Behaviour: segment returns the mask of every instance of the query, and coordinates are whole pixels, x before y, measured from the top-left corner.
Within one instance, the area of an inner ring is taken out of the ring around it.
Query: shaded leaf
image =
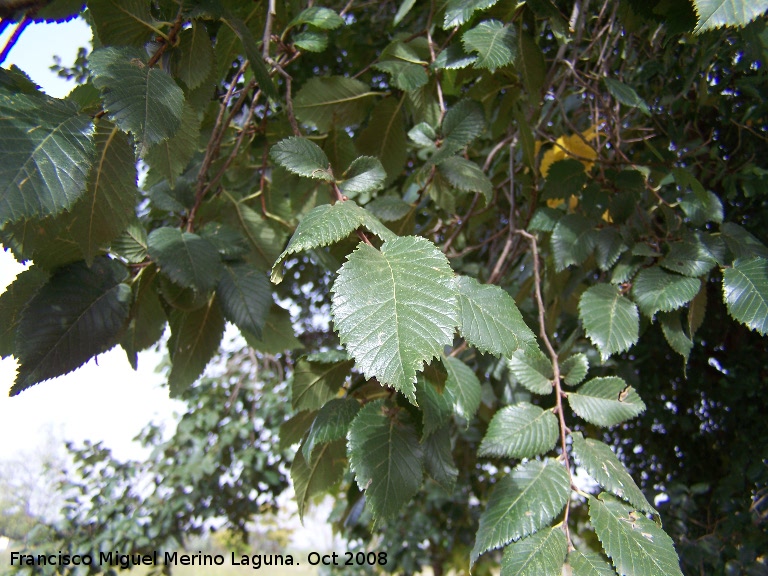
[[[578,385],[585,377],[589,369],[589,363],[586,355],[582,353],[577,353],[564,360],[560,365],[560,370],[564,380],[567,385],[572,386]]]
[[[532,534],[544,527],[563,509],[570,493],[570,479],[563,465],[552,459],[541,461],[530,461],[516,467],[513,471],[498,482],[490,495],[486,509],[481,515],[475,544],[471,554],[470,565],[474,565],[481,554]]]
[[[17,327],[22,313],[27,304],[36,294],[48,279],[48,273],[37,267],[30,267],[17,275],[0,296],[0,358],[5,358],[15,354],[16,345],[15,344]]]
[[[552,233],[551,242],[557,271],[561,271],[571,265],[583,263],[591,254],[596,244],[597,236],[593,226],[587,218],[577,214],[567,214],[559,219]]]
[[[589,510],[590,520],[603,547],[621,576],[637,576],[649,574],[663,574],[667,576],[683,575],[679,567],[679,561],[672,540],[657,524],[610,495],[602,494],[597,498],[589,497]]]
[[[568,556],[568,562],[572,569],[572,576],[616,576],[615,572],[608,562],[599,554],[592,552],[583,552],[576,550],[572,550]]]
[[[316,126],[321,132],[327,132],[335,123],[339,127],[345,127],[361,123],[371,103],[371,97],[378,93],[369,91],[369,86],[357,80],[341,76],[313,77],[304,84],[294,97],[293,105],[296,116],[300,121]]]
[[[579,304],[579,315],[587,335],[599,350],[604,361],[612,354],[626,351],[639,340],[639,315],[636,305],[631,301],[622,295],[618,287],[608,284],[599,284],[589,288],[582,294]]]
[[[148,251],[151,258],[171,280],[183,287],[188,287],[202,293],[212,290],[217,284],[223,269],[218,252],[210,242],[193,233],[183,232],[177,228],[164,227],[153,230],[148,237]]]
[[[314,458],[313,453],[314,448],[322,444],[345,438],[350,425],[360,409],[360,404],[352,398],[333,398],[324,404],[317,414],[311,426],[307,437],[302,446],[302,452],[307,462],[312,462]]]
[[[518,382],[532,393],[544,395],[551,393],[553,388],[552,379],[554,378],[551,361],[537,348],[534,349],[518,350],[508,360],[507,364],[510,371]]]
[[[715,267],[717,263],[705,246],[701,243],[683,240],[685,241],[676,242],[670,245],[670,249],[667,254],[659,263],[662,267],[686,276],[697,277],[701,276],[705,274]]]
[[[507,26],[496,20],[487,20],[462,34],[462,42],[467,52],[478,52],[478,57],[474,64],[475,68],[486,68],[493,73],[497,69],[513,62],[517,55],[516,36],[514,28]]]
[[[453,413],[452,406],[452,397],[445,393],[444,388],[440,388],[434,383],[424,374],[417,378],[416,387],[416,397],[419,407],[422,411],[422,435],[421,440],[423,441],[437,431],[445,426],[451,419]]]
[[[681,314],[679,310],[667,313],[661,313],[659,317],[663,333],[667,341],[674,351],[683,356],[685,362],[687,363],[690,353],[693,347],[693,342],[689,336],[683,330]]]
[[[632,292],[635,301],[642,312],[649,317],[660,311],[667,312],[677,309],[693,299],[699,291],[702,282],[697,278],[690,278],[664,272],[659,266],[653,266],[642,271],[634,278]]]
[[[298,361],[294,370],[292,384],[292,407],[298,410],[319,409],[327,402],[335,397],[349,374],[354,362],[350,360],[323,362],[325,361],[311,361],[305,358]]]
[[[551,411],[545,410],[526,402],[522,402],[512,406],[506,406],[497,411],[489,425],[478,452],[479,456],[489,456],[521,458],[532,458],[550,451],[557,441],[559,432],[557,419]]]
[[[438,168],[442,174],[454,188],[466,192],[474,192],[483,194],[487,205],[493,201],[493,185],[491,181],[477,164],[460,156],[451,156],[441,161]]]
[[[442,361],[447,373],[447,377],[444,394],[450,398],[455,412],[468,421],[472,419],[478,409],[481,398],[481,385],[473,370],[459,359],[452,357],[444,357]]]
[[[493,6],[499,0],[448,0],[446,5],[445,14],[443,22],[443,29],[447,30],[466,23],[472,16],[475,11],[480,10],[484,10]]]
[[[178,178],[186,169],[198,148],[198,142],[200,134],[200,120],[196,111],[191,105],[185,104],[180,126],[177,132],[170,138],[152,146],[146,153],[144,159],[150,167],[150,178],[156,178],[160,176],[167,179],[171,189],[175,187]]]
[[[351,425],[348,434],[348,452],[350,464],[360,490],[365,490],[366,500],[370,505],[375,517],[385,519],[396,515],[401,509],[420,489],[423,479],[423,452],[416,433],[403,410],[393,414],[383,413],[384,401],[378,400],[368,404],[360,410]]]
[[[334,182],[334,177],[327,156],[318,145],[304,138],[294,136],[282,140],[273,146],[270,151],[271,158],[279,165],[291,172],[301,176]]]
[[[260,339],[254,335],[247,332],[243,332],[244,337],[249,346],[266,354],[276,354],[295,349],[302,348],[303,344],[296,338],[290,316],[289,312],[278,305],[273,303],[266,317],[262,331],[262,338]]]
[[[357,140],[357,145],[362,153],[379,158],[387,173],[386,183],[390,183],[403,171],[407,157],[407,144],[402,109],[403,99],[385,98],[374,107],[367,125],[362,131]]]
[[[344,441],[340,440],[318,446],[314,453],[314,457],[311,463],[307,461],[302,450],[297,451],[291,466],[291,477],[296,495],[300,519],[302,520],[308,504],[312,497],[324,493],[341,481],[347,468],[346,447]]]
[[[223,272],[216,288],[216,293],[219,299],[225,318],[233,323],[242,330],[248,331],[258,338],[262,337],[262,329],[268,312],[272,303],[271,288],[266,274],[244,263],[228,263],[223,266]]]
[[[333,30],[345,24],[343,18],[333,10],[323,7],[317,7],[313,6],[305,9],[290,22],[286,28],[290,28],[304,24],[307,24],[323,30]]]
[[[444,346],[451,344],[458,319],[458,307],[453,282],[454,274],[446,258],[434,244],[421,237],[402,237],[385,241],[380,251],[361,243],[344,264],[332,288],[332,316],[341,341],[355,360],[357,366],[368,378],[375,377],[383,384],[392,386],[405,394],[411,402],[415,402],[415,380],[417,371],[432,358],[440,355]]]
[[[129,362],[135,371],[138,367],[138,352],[146,349],[158,342],[163,335],[167,321],[167,318],[156,289],[157,268],[152,265],[142,269],[134,280],[132,288],[133,298],[128,326],[120,339],[120,345],[125,351]]]
[[[376,158],[368,156],[361,156],[353,161],[343,175],[344,180],[339,183],[339,188],[343,194],[350,198],[360,194],[371,193],[379,190],[383,187],[387,174],[381,162]]]
[[[617,377],[602,377],[592,379],[583,385],[575,392],[570,392],[566,394],[571,407],[576,414],[588,422],[600,426],[614,426],[635,417],[645,410],[645,405],[633,388],[622,379]]]
[[[637,108],[646,115],[650,115],[650,110],[647,104],[637,93],[632,87],[620,81],[613,78],[606,77],[604,80],[609,91],[614,98],[620,103],[633,108]]]
[[[481,106],[478,102],[471,100],[462,100],[447,111],[443,121],[442,128],[443,140],[439,149],[434,153],[427,163],[438,163],[462,150],[483,132],[485,125],[485,117]]]
[[[501,566],[501,576],[562,576],[562,570],[568,547],[565,534],[560,527],[542,530],[528,537],[506,546]]]
[[[450,494],[453,490],[458,474],[458,470],[455,465],[451,449],[451,435],[447,426],[436,433],[432,434],[423,442],[424,448],[424,462],[426,471],[446,493]]]
[[[142,0],[89,0],[88,5],[88,11],[95,27],[95,33],[101,45],[130,45],[142,48],[155,32],[155,22],[150,13],[150,5]]]
[[[172,71],[190,89],[198,88],[207,78],[214,64],[214,53],[211,40],[204,24],[193,19],[191,27],[181,31],[178,38],[179,45],[172,53]]]

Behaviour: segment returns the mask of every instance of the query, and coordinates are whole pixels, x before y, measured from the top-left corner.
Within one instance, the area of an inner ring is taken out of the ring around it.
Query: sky
[[[14,458],[45,443],[48,436],[79,442],[84,440],[103,441],[120,458],[138,458],[144,452],[132,440],[150,420],[172,422],[174,411],[181,412],[183,404],[170,400],[161,375],[154,371],[163,355],[155,351],[143,352],[139,358],[139,371],[133,372],[122,349],[116,348],[94,359],[80,369],[62,377],[38,384],[13,398],[7,396],[15,378],[16,363],[13,358],[0,359],[0,459]],[[73,65],[79,46],[90,46],[91,29],[80,19],[61,24],[34,24],[27,27],[3,64],[6,69],[14,64],[24,71],[51,96],[63,97],[74,87],[74,83],[58,77],[48,68],[54,63],[53,56],[58,55],[64,65]],[[16,262],[8,252],[0,251],[0,293],[24,267]],[[4,46],[13,26],[0,39],[0,46]]]

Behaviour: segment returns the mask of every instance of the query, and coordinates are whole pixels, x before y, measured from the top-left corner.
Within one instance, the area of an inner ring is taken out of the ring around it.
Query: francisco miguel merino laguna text
[[[95,555],[90,554],[68,554],[60,551],[56,554],[26,554],[13,551],[11,555],[11,565],[26,566],[42,565],[61,566],[80,565],[89,566],[93,565]],[[117,550],[113,552],[99,552],[98,557],[100,565],[117,566],[123,569],[141,565],[154,566],[159,564],[160,557],[157,550],[150,554],[122,554]],[[267,554],[237,555],[232,551],[231,556],[231,566],[250,566],[254,569],[258,569],[264,566],[287,566],[298,565],[291,554]],[[200,551],[196,554],[188,554],[176,552],[164,552],[162,559],[164,565],[205,566],[219,566],[224,564],[225,560],[224,556],[220,554],[204,554]]]

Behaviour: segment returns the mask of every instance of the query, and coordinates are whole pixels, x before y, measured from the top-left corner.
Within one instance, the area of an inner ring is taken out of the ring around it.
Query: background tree
[[[84,15],[94,28],[94,49],[86,61],[90,79],[62,101],[46,97],[18,70],[1,73],[0,224],[3,244],[20,259],[35,262],[0,298],[0,352],[21,361],[12,394],[77,367],[94,355],[119,344],[135,364],[137,352],[158,342],[169,325],[170,394],[181,396],[202,388],[197,379],[217,352],[227,320],[239,328],[252,350],[274,357],[275,382],[288,382],[294,415],[281,426],[282,445],[300,444],[290,468],[301,515],[316,494],[339,494],[338,525],[359,542],[386,545],[389,571],[501,568],[504,573],[604,574],[765,573],[766,462],[756,455],[762,427],[765,334],[768,329],[768,250],[765,245],[766,2],[657,1],[641,2],[466,1],[334,4],[173,1],[89,2]],[[21,21],[70,17],[81,5],[60,0],[11,16]],[[592,492],[574,479],[578,467],[595,481]],[[149,170],[137,187],[137,161]]]

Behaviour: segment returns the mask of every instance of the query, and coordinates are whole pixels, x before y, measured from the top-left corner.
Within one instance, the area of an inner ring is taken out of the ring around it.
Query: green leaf
[[[501,576],[561,576],[568,548],[565,534],[560,527],[545,529],[519,541],[508,545],[505,548],[501,566]]]
[[[557,419],[550,409],[545,411],[538,407],[526,402],[521,402],[513,406],[507,406],[497,411],[489,425],[478,452],[479,456],[490,456],[520,458],[531,458],[544,454],[553,449],[557,441],[559,432]]]
[[[453,413],[452,406],[452,399],[449,395],[445,393],[444,387],[439,390],[437,385],[421,374],[416,383],[416,397],[418,404],[422,411],[422,442],[424,440],[446,425],[451,419]]]
[[[228,25],[241,41],[242,45],[260,89],[270,98],[277,101],[281,98],[272,80],[268,69],[251,30],[245,21],[240,20],[229,15],[221,20]]]
[[[416,0],[403,0],[398,9],[393,21],[393,26],[397,26],[402,20],[410,11],[416,3]]]
[[[485,127],[485,117],[481,105],[473,100],[462,100],[446,112],[442,125],[443,141],[440,148],[430,158],[428,164],[437,164],[447,158],[452,156],[464,148],[482,133]]]
[[[604,80],[611,95],[620,103],[630,107],[638,109],[646,115],[651,115],[650,109],[647,104],[637,93],[632,87],[618,80],[607,77]]]
[[[347,463],[345,442],[340,440],[319,446],[314,452],[314,458],[310,464],[306,459],[302,450],[297,451],[291,466],[291,474],[297,501],[300,519],[302,519],[308,504],[312,497],[324,493],[341,481],[347,468]]]
[[[460,156],[451,156],[441,161],[438,168],[442,174],[454,188],[466,192],[474,192],[483,194],[487,205],[490,205],[493,199],[493,185],[491,181],[477,164]]]
[[[481,515],[475,544],[471,553],[470,566],[474,565],[481,554],[522,538],[538,531],[549,523],[564,507],[570,494],[570,479],[563,465],[552,459],[541,461],[530,461],[516,467],[513,471],[498,482],[490,495],[486,509]]]
[[[262,329],[262,338],[260,339],[254,335],[247,332],[242,333],[249,346],[266,354],[277,354],[285,352],[287,350],[294,350],[303,347],[303,344],[296,338],[290,316],[289,312],[278,305],[273,303],[268,313]]]
[[[696,226],[702,226],[708,222],[723,223],[724,212],[722,203],[718,196],[708,189],[702,192],[685,194],[680,201],[680,206],[692,223]]]
[[[132,48],[105,47],[95,50],[90,54],[88,60],[94,84],[100,90],[107,114],[122,130],[132,133],[142,149],[142,153],[155,144],[173,136],[180,127],[183,110],[184,98],[182,90],[168,74],[161,69],[147,66],[144,55],[140,50]]]
[[[704,245],[699,242],[694,242],[685,240],[680,242],[676,242],[670,245],[670,249],[667,255],[658,263],[663,267],[669,270],[680,273],[685,276],[696,277],[703,276],[718,264]]]
[[[518,42],[520,58],[518,62],[518,68],[520,72],[527,91],[534,104],[540,96],[545,79],[547,69],[542,51],[536,43],[533,37],[528,33],[520,33]],[[533,162],[529,165],[533,168]]]
[[[279,165],[291,172],[301,176],[334,182],[334,177],[327,156],[318,145],[304,138],[294,136],[282,140],[273,146],[270,151],[271,158]]]
[[[680,308],[695,297],[701,285],[699,278],[690,278],[664,272],[659,266],[652,266],[641,271],[634,279],[632,293],[636,303],[644,314],[651,317],[659,311],[668,312]]]
[[[311,462],[315,459],[312,454],[316,446],[345,438],[350,425],[360,409],[360,405],[357,400],[350,398],[332,398],[319,411],[313,422],[308,435],[302,446],[302,452],[307,462]]]
[[[170,314],[169,322],[171,330],[171,335],[168,344],[172,365],[169,377],[170,395],[177,398],[201,376],[206,366],[216,353],[224,333],[225,321],[216,297],[212,296],[205,305],[198,309],[190,312],[175,310]]]
[[[156,266],[152,265],[143,268],[134,280],[132,288],[133,298],[128,326],[120,339],[120,345],[125,351],[129,362],[135,371],[138,367],[138,352],[146,349],[158,342],[163,335],[167,321],[166,314],[157,292],[155,280],[158,274]]]
[[[703,283],[698,295],[689,303],[687,318],[687,329],[691,339],[701,326],[703,323],[707,306],[707,284]]]
[[[150,166],[150,179],[156,178],[156,174],[167,179],[171,189],[175,187],[178,178],[186,169],[198,148],[200,133],[200,120],[197,113],[189,103],[185,104],[179,129],[172,137],[156,144],[147,151],[144,157],[145,162]]]
[[[312,410],[321,408],[327,402],[335,397],[348,376],[354,364],[352,360],[333,361],[329,362],[311,361],[305,358],[298,361],[294,370],[292,385],[292,405],[294,409],[301,410],[308,409]]]
[[[19,274],[0,296],[0,358],[5,358],[15,354],[16,344],[15,346],[17,326],[22,313],[28,302],[33,298],[48,279],[48,274],[38,267],[30,267]]]
[[[362,131],[357,141],[358,147],[362,153],[378,157],[387,173],[386,183],[391,183],[403,170],[407,157],[407,143],[403,117],[403,99],[385,98],[374,107],[367,125]]]
[[[768,247],[749,232],[742,227],[734,223],[726,222],[720,228],[722,235],[728,247],[735,257],[746,259],[757,256],[768,260]]]
[[[578,385],[585,378],[589,368],[589,363],[586,355],[581,352],[569,357],[560,364],[560,370],[564,380],[567,385],[572,386]]]
[[[674,351],[681,355],[687,363],[691,351],[693,347],[693,341],[683,330],[681,314],[680,309],[672,312],[660,314],[660,320],[663,333],[667,341]]]
[[[600,426],[608,427],[627,421],[642,413],[645,409],[645,405],[633,388],[622,379],[617,377],[602,377],[592,379],[579,388],[577,392],[570,392],[566,394],[571,407],[576,414],[588,422]]]
[[[107,122],[99,122],[94,139],[96,144],[96,159],[88,181],[86,192],[70,211],[75,223],[70,229],[73,237],[80,247],[87,263],[91,263],[96,255],[108,244],[124,231],[135,217],[135,206],[138,198],[136,162],[133,151],[126,135]]]
[[[507,26],[496,20],[487,20],[462,34],[462,41],[466,52],[478,52],[478,58],[474,63],[475,68],[484,68],[490,70],[492,74],[497,69],[513,62],[517,55],[516,36],[514,28]]]
[[[719,28],[723,26],[732,26],[743,27],[766,12],[768,8],[768,0],[693,0],[694,7],[698,16],[698,21],[694,33],[698,33]]]
[[[552,233],[551,241],[557,272],[561,271],[572,265],[582,264],[590,255],[596,246],[597,237],[594,227],[589,220],[579,214],[566,214],[557,223]]]
[[[458,474],[458,470],[455,465],[451,449],[451,435],[447,425],[441,430],[431,435],[423,442],[424,450],[424,462],[426,471],[446,493],[450,494],[453,490]]]
[[[452,343],[459,312],[453,282],[454,274],[446,258],[434,244],[421,237],[402,237],[385,241],[380,250],[361,243],[344,264],[332,288],[332,316],[341,341],[355,360],[358,368],[369,378],[375,377],[383,384],[392,386],[403,393],[411,402],[415,402],[415,378],[424,363],[441,354],[443,347]]]
[[[538,231],[545,232],[549,232],[553,231],[557,223],[563,216],[563,212],[559,210],[546,207],[539,207],[535,212],[528,226],[528,230],[532,232]]]
[[[89,0],[88,5],[88,12],[95,28],[95,35],[101,45],[130,45],[142,48],[156,31],[155,22],[150,13],[150,5],[142,0]]]
[[[459,26],[469,21],[475,11],[489,8],[496,4],[498,0],[448,0],[446,5],[445,14],[443,22],[443,29],[446,30]]]
[[[270,270],[281,252],[287,235],[283,230],[277,229],[259,213],[253,210],[243,203],[232,199],[234,211],[230,212],[233,223],[241,229],[250,247],[250,251],[246,259],[260,269],[265,270]]]
[[[576,550],[572,550],[568,556],[568,562],[572,569],[572,576],[616,576],[615,572],[608,562],[605,561],[601,555],[593,552],[583,552]]]
[[[431,66],[435,69],[442,69],[457,70],[465,68],[474,63],[478,56],[466,54],[460,44],[451,44],[439,53]]]
[[[415,430],[408,420],[406,412],[402,411],[392,414],[383,412],[384,403],[381,399],[368,404],[362,408],[352,423],[348,435],[348,452],[350,464],[360,490],[365,490],[366,500],[371,506],[374,516],[378,519],[384,519],[395,516],[401,509],[420,489],[423,479],[423,453]]]
[[[760,257],[746,259],[737,259],[732,267],[724,269],[723,276],[723,295],[730,315],[735,319],[764,336],[768,333],[768,260]]]
[[[343,194],[350,198],[360,194],[371,193],[379,190],[383,188],[387,174],[381,162],[376,158],[368,156],[361,156],[353,161],[343,175],[344,180],[339,183],[339,188]]]
[[[313,30],[307,30],[299,33],[294,36],[293,41],[294,45],[300,49],[311,52],[321,53],[328,47],[328,36],[326,33]]]
[[[258,338],[262,337],[262,328],[272,303],[271,288],[266,274],[245,263],[228,263],[223,266],[223,272],[217,286],[216,290],[225,318],[233,323],[242,330],[248,331]]]
[[[384,197],[379,197],[369,203],[365,206],[368,211],[381,220],[387,222],[394,222],[404,218],[413,211],[414,207],[400,198],[392,196],[386,196]]]
[[[390,75],[390,84],[400,90],[411,92],[417,90],[427,84],[429,77],[423,65],[397,60],[383,60],[373,65],[374,69],[384,72]]]
[[[479,381],[473,370],[459,359],[449,356],[442,359],[443,364],[447,372],[444,394],[450,398],[455,412],[468,421],[473,418],[480,404],[482,388]]]
[[[0,223],[1,228],[5,223],[27,218],[55,215],[69,208],[83,195],[94,158],[93,123],[89,117],[79,114],[76,106],[68,102],[37,96],[0,93]]]
[[[608,446],[602,442],[590,438],[585,439],[580,432],[574,432],[572,436],[573,444],[573,451],[579,463],[594,480],[604,489],[625,500],[638,510],[652,514],[658,515],[657,511],[652,507],[623,464]]]
[[[510,371],[521,385],[534,394],[546,395],[551,393],[553,388],[552,381],[553,377],[552,362],[537,348],[533,349],[519,350],[512,355],[508,360],[507,364]]]
[[[535,336],[525,323],[514,301],[508,293],[498,286],[480,284],[476,279],[466,276],[457,276],[456,284],[460,309],[459,330],[468,343],[483,351],[499,356],[510,356],[516,351],[535,341]]]
[[[83,262],[77,262],[56,271],[28,302],[21,312],[16,333],[14,353],[20,364],[16,380],[10,391],[13,396],[37,383],[71,372],[96,355],[107,351],[116,345],[127,322],[131,300],[131,289],[123,282],[128,276],[124,266],[105,257],[97,257],[90,268]]]
[[[326,132],[334,125],[341,127],[347,127],[361,123],[365,117],[370,103],[370,98],[377,95],[376,91],[371,93],[367,84],[351,78],[340,76],[316,77],[306,82],[294,97],[293,104],[295,114],[300,121],[314,126],[322,132]]]
[[[623,252],[625,252],[628,248],[620,234],[613,228],[604,228],[599,231],[597,236],[596,255],[597,262],[600,269],[606,271],[611,269],[618,260]]]
[[[215,288],[223,270],[218,251],[211,243],[197,235],[189,232],[183,232],[177,228],[164,227],[153,230],[148,237],[148,252],[150,257],[171,280],[183,287],[191,288],[200,293],[205,293]]]
[[[590,521],[607,554],[611,559],[619,574],[623,576],[633,576],[662,574],[666,576],[682,576],[679,566],[679,561],[672,540],[657,524],[610,495],[602,494],[597,498],[589,497],[589,511]]]
[[[323,30],[334,30],[345,24],[344,19],[331,9],[323,7],[311,7],[305,9],[288,24],[286,28],[292,28],[303,24],[307,24]]]
[[[582,294],[579,304],[579,316],[589,338],[599,350],[604,362],[612,354],[626,351],[639,340],[639,315],[636,305],[631,301],[622,295],[618,287],[608,284],[599,284],[589,288]]]
[[[300,411],[280,425],[279,436],[280,436],[279,447],[282,451],[290,448],[295,444],[300,443],[311,426],[316,416],[316,411]]]
[[[583,163],[573,158],[567,158],[553,163],[550,167],[547,173],[546,181],[542,193],[542,199],[568,199],[572,195],[578,195],[581,191],[587,182],[587,176],[585,172],[585,167]]]
[[[333,205],[324,204],[316,207],[312,210],[302,219],[287,246],[274,263],[271,276],[272,282],[278,284],[283,280],[283,262],[289,255],[303,251],[329,245],[340,241],[359,228],[365,228],[384,240],[390,240],[395,238],[394,234],[390,231],[365,209],[359,206],[352,200],[337,203]]]
[[[207,79],[213,67],[215,57],[210,37],[204,24],[194,20],[190,28],[182,30],[178,37],[178,46],[172,53],[171,65],[174,75],[180,79],[189,89],[197,88]]]

